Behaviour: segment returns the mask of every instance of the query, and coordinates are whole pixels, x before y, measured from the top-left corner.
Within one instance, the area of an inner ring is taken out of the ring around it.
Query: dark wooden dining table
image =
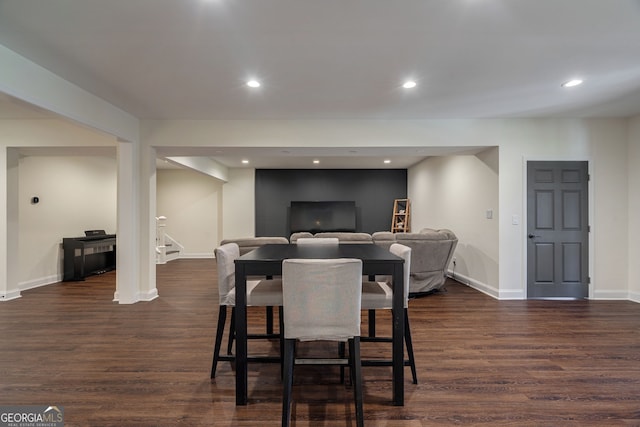
[[[236,331],[236,405],[246,405],[248,400],[248,377],[246,286],[247,276],[281,276],[283,260],[296,258],[313,259],[354,258],[362,260],[363,275],[391,275],[394,284],[401,284],[394,287],[392,318],[392,382],[392,403],[397,406],[404,406],[404,327],[403,265],[404,259],[375,244],[341,244],[335,245],[266,244],[235,259],[236,303],[235,327]]]

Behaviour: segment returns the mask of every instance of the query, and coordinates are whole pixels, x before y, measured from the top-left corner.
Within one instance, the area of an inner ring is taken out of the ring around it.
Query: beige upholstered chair
[[[404,363],[410,366],[412,371],[413,383],[417,385],[417,375],[411,337],[408,313],[408,300],[411,265],[411,257],[412,249],[402,244],[394,243],[389,248],[390,252],[404,259],[403,291],[404,295],[405,341],[409,360]],[[362,310],[392,309],[393,304],[393,284],[387,282],[363,281],[362,302]],[[385,337],[362,337],[362,341],[377,341],[392,342],[391,338]],[[376,364],[386,366],[391,363],[381,362]]]
[[[294,364],[304,362],[295,356],[296,341],[312,341],[325,340],[349,343],[349,359],[323,359],[322,363],[349,365],[353,383],[356,411],[356,424],[363,427],[363,411],[362,382],[360,360],[360,336],[362,281],[362,261],[358,259],[291,259],[283,261],[283,300],[284,322],[284,376],[282,426],[290,426],[291,395]]]
[[[238,238],[225,239],[221,241],[220,246],[229,243],[234,243],[238,244],[241,256],[262,246],[268,244],[288,244],[289,242],[287,238],[283,237],[242,237]],[[273,307],[268,306],[266,309],[267,320],[265,325],[267,334],[273,334]],[[229,344],[229,353],[231,350],[232,341],[230,339]],[[265,277],[250,277],[250,279],[261,279]],[[272,277],[266,277],[268,279],[272,279]]]
[[[235,335],[235,330],[233,322],[236,296],[235,281],[235,267],[234,260],[240,256],[239,246],[235,243],[227,243],[215,249],[215,254],[217,265],[217,269],[219,296],[219,311],[211,373],[211,378],[215,377],[216,368],[218,360],[233,360],[236,358],[230,355],[232,341]],[[283,301],[282,292],[282,280],[247,280],[247,306],[282,306]],[[226,320],[228,306],[232,307],[232,319],[230,327],[228,356],[220,356],[220,348]],[[269,338],[280,337],[280,334],[263,334],[250,337],[263,338]],[[265,361],[277,362],[281,358],[261,358]]]

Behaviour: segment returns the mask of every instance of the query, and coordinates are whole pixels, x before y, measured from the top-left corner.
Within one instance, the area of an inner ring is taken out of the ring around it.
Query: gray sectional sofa
[[[240,256],[263,245],[268,244],[288,244],[289,240],[284,237],[246,237],[248,238],[226,239],[221,241],[220,246],[229,243],[234,243],[238,244],[240,251]]]
[[[410,295],[430,292],[442,288],[445,283],[447,270],[453,256],[458,240],[456,236],[451,230],[445,229],[436,230],[424,229],[417,233],[396,233],[396,242],[412,248],[410,283]]]
[[[232,242],[238,243],[242,255],[266,243],[295,243],[300,237],[337,237],[341,243],[362,244],[376,244],[388,249],[392,244],[397,242],[412,248],[410,280],[410,295],[415,296],[432,292],[443,287],[445,283],[447,270],[453,256],[458,240],[455,234],[450,230],[424,228],[418,232],[412,233],[393,233],[386,231],[377,232],[372,234],[356,232],[329,232],[315,233],[301,232],[292,234],[289,240],[283,237],[260,237],[223,240],[221,244]]]

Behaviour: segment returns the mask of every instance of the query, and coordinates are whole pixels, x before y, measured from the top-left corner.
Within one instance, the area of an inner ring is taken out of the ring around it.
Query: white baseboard
[[[157,288],[153,288],[153,289],[148,291],[144,293],[140,293],[136,294],[136,296],[135,301],[132,301],[132,303],[143,302],[148,302],[153,300],[159,297],[158,293]],[[119,302],[119,295],[117,291],[115,291],[113,301],[115,302]]]
[[[3,302],[13,300],[20,298],[21,298],[21,294],[19,289],[15,290],[13,290],[1,293],[0,294],[0,302]]]
[[[468,286],[496,299],[499,299],[499,293],[497,289],[484,283],[478,281],[474,279],[459,273],[455,273],[454,275],[452,270],[448,270],[448,276],[455,280]]]
[[[156,299],[159,295],[156,287],[144,293],[139,293],[138,296],[138,300],[147,302]]]
[[[598,291],[594,291],[593,300],[633,300],[630,293],[627,291]]]
[[[453,274],[453,270],[448,270],[448,276],[459,282],[460,282],[487,295],[499,300],[519,300],[526,299],[526,296],[521,289],[505,289],[507,290],[500,289],[459,273]]]
[[[19,283],[19,288],[23,291],[60,282],[62,281],[62,274],[57,274],[28,281]]]
[[[520,289],[512,289],[500,290],[459,273],[456,273],[454,278],[452,270],[448,270],[448,276],[457,281],[499,300],[520,300],[527,299],[526,292]],[[640,303],[640,292],[630,292],[619,290],[617,291],[595,291],[592,300],[626,300]]]
[[[210,253],[208,252],[204,253],[182,253],[179,258],[182,259],[199,259],[214,258],[214,256],[213,252]]]

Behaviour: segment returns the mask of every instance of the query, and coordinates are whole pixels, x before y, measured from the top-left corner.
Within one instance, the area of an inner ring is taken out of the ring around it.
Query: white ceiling
[[[210,0],[0,0],[0,44],[141,119],[359,119],[382,120],[452,118],[560,117],[627,117],[640,114],[640,0]],[[561,83],[576,76],[585,80],[584,85],[570,89],[560,88]],[[252,90],[243,84],[250,78],[260,79],[263,87]],[[419,84],[414,90],[402,89],[401,83],[410,77]],[[0,105],[0,117],[21,115]],[[342,159],[342,154],[323,153],[328,158]]]

